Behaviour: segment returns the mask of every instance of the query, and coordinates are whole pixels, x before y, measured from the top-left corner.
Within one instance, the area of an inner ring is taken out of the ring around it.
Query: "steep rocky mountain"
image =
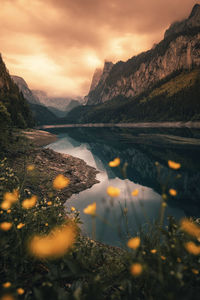
[[[18,76],[12,75],[12,78],[13,80],[19,88],[19,89],[22,93],[25,99],[28,101],[30,109],[31,109],[32,113],[37,125],[47,125],[51,124],[56,123],[57,119],[56,115],[46,107],[40,102],[38,97],[35,95],[33,93],[29,88],[28,85],[24,79]]]
[[[11,75],[11,77],[16,84],[18,85],[19,89],[23,94],[26,99],[27,99],[29,103],[36,104],[40,104],[40,103],[39,99],[35,96],[34,96],[32,92],[29,88],[28,85],[25,80],[21,77],[13,75]]]
[[[93,90],[95,89],[99,82],[101,78],[103,71],[101,68],[97,68],[94,73],[91,84],[90,88],[89,93]]]
[[[5,127],[19,127],[21,128],[32,127],[34,124],[33,118],[27,102],[23,95],[20,91],[18,87],[14,82],[11,77],[5,65],[0,54],[0,129],[5,131]]]
[[[91,92],[94,90],[95,90],[95,89],[99,82],[101,78],[103,71],[104,70],[100,68],[96,68],[98,69],[95,69],[95,71],[93,75],[92,80],[89,91],[88,95],[84,97],[84,104],[87,104],[88,100],[89,97]]]
[[[169,37],[171,35],[176,34],[180,32],[182,32],[188,28],[189,29],[195,27],[200,26],[200,11],[199,6],[197,3],[193,8],[191,13],[188,19],[173,23],[169,28],[169,29],[166,30],[165,34],[165,38]]]
[[[74,108],[66,117],[58,122],[65,123],[116,123],[141,122],[184,121],[200,121],[200,103],[199,99],[200,91],[200,68],[196,68],[191,70],[181,70],[174,73],[156,84],[155,86],[134,98],[130,97],[128,98],[120,95],[104,103],[93,105],[87,105],[80,107]]]
[[[105,61],[103,70],[99,69],[96,70],[93,76],[93,77],[89,93],[85,98],[85,103],[86,101],[87,105],[97,104],[97,103],[101,102],[98,97],[100,91],[104,88],[106,80],[113,66],[113,63],[108,61]]]
[[[103,103],[120,95],[128,98],[137,96],[149,89],[163,79],[175,72],[182,69],[190,69],[195,66],[200,66],[200,5],[196,4],[194,7],[188,19],[174,24],[166,31],[165,38],[160,43],[156,45],[150,50],[133,57],[125,62],[121,61],[109,67],[105,75],[104,72],[95,89],[89,92],[87,99],[87,105],[93,105]]]

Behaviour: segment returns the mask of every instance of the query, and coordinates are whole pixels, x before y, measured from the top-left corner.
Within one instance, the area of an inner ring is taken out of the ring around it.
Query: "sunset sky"
[[[147,50],[162,39],[165,30],[174,21],[183,19],[189,15],[194,4],[200,4],[199,0],[73,0],[0,0],[0,51],[10,73],[23,77],[31,89],[40,89],[48,92],[49,96],[66,96],[73,97],[87,95],[93,73],[95,68],[103,65],[105,59],[115,62],[119,60],[126,60],[142,51]]]

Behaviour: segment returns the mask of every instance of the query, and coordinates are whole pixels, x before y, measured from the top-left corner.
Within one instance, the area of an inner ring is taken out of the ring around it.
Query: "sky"
[[[45,91],[52,97],[84,97],[88,92],[94,70],[98,67],[102,67],[105,60],[116,62],[120,60],[125,61],[133,56],[149,49],[156,43],[163,39],[164,32],[172,22],[188,17],[194,4],[200,4],[199,0],[98,0],[0,0],[0,50],[10,74],[23,77],[31,89],[37,89]]]

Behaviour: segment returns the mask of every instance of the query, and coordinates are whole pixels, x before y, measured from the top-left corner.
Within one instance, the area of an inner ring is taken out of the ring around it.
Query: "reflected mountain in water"
[[[106,170],[109,180],[116,177],[123,178],[119,168],[110,168],[107,163],[116,157],[120,157],[122,165],[126,162],[128,163],[127,174],[127,178],[137,184],[151,188],[160,194],[165,193],[168,195],[168,199],[169,205],[183,209],[186,215],[200,216],[200,131],[188,129],[145,129],[117,128],[67,128],[51,129],[50,131],[63,137],[66,135],[74,147],[79,146],[86,147],[92,154],[97,166],[101,170]],[[175,171],[168,168],[168,160],[172,160],[181,163],[181,170]],[[178,194],[175,198],[168,194],[169,187],[178,190]],[[160,164],[158,166],[154,165],[156,161]]]

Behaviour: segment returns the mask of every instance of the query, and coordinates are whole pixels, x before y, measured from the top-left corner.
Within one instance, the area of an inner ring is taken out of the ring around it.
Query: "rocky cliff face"
[[[102,88],[104,86],[106,79],[108,76],[113,66],[113,63],[108,61],[105,61],[103,70],[99,69],[96,69],[95,73],[94,73],[90,89],[89,93],[85,98],[85,102],[89,105],[99,103],[98,99],[96,99],[95,103],[94,103],[93,99],[96,98],[96,90],[98,90]]]
[[[91,84],[89,92],[90,92],[95,89],[99,82],[101,78],[103,71],[101,68],[97,68],[94,73]]]
[[[12,75],[11,77],[15,83],[19,88],[19,89],[23,94],[23,96],[27,99],[29,103],[36,104],[40,104],[40,103],[39,99],[35,96],[34,96],[32,92],[29,88],[26,82],[23,78],[18,76]]]
[[[182,69],[189,69],[195,66],[200,66],[200,5],[195,5],[188,19],[173,25],[167,30],[164,39],[152,49],[130,59],[126,62],[119,62],[109,68],[106,68],[105,77],[103,72],[102,76],[96,88],[89,93],[87,103],[91,105],[105,102],[119,95],[127,97],[135,97],[154,85],[162,79],[176,71]]]

